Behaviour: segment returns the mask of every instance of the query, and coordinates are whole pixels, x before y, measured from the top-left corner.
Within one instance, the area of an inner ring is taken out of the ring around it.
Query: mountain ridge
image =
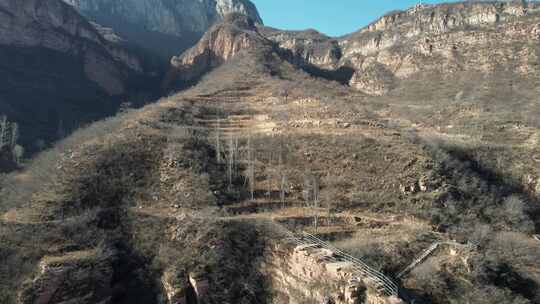
[[[368,94],[383,95],[392,90],[398,81],[414,73],[427,69],[420,61],[434,61],[438,65],[431,68],[442,70],[459,68],[455,60],[456,56],[463,47],[456,46],[461,43],[470,45],[479,44],[483,41],[534,41],[538,36],[538,27],[532,20],[525,23],[519,20],[526,20],[529,16],[528,11],[538,7],[537,3],[530,3],[526,6],[520,1],[512,2],[468,2],[434,5],[417,5],[407,10],[387,14],[357,32],[336,38],[325,37],[322,33],[315,37],[305,37],[305,32],[281,31],[269,31],[268,38],[278,43],[281,48],[289,50],[300,65],[316,67],[331,71],[344,67],[353,68],[355,72],[350,79],[349,84]],[[505,30],[505,34],[498,38],[490,37],[474,37],[475,33],[490,33],[495,26]],[[460,67],[475,67],[473,62],[468,65],[463,63]],[[461,57],[473,59],[475,55],[469,54]],[[512,30],[515,26],[528,28]],[[489,58],[485,55],[480,54],[480,58]],[[520,31],[526,31],[525,35],[520,35]],[[528,18],[535,18],[535,12]]]
[[[230,13],[240,13],[248,16],[255,21],[262,24],[262,20],[254,4],[247,0],[206,0],[202,1],[186,0],[179,2],[168,0],[146,0],[142,1],[126,0],[115,1],[107,0],[63,0],[67,3],[71,4],[89,19],[105,26],[110,27],[125,38],[144,48],[160,54],[168,59],[174,55],[194,45],[213,24],[222,20],[224,16]]]

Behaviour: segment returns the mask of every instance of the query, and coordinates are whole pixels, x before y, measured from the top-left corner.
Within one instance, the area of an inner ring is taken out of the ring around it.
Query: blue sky
[[[417,0],[252,0],[256,5],[266,25],[282,29],[293,29],[298,30],[303,29],[312,28],[331,36],[339,36],[353,32],[368,24],[389,11],[397,9],[404,9],[413,6],[420,2]],[[433,1],[423,1],[423,3],[430,3],[453,2],[451,1]]]

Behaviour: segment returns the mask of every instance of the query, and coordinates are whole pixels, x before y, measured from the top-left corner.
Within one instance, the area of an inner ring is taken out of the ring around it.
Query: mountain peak
[[[165,82],[165,87],[174,87],[176,82],[188,83],[194,81],[208,71],[231,59],[237,54],[243,50],[250,49],[255,49],[272,43],[260,34],[254,20],[248,16],[237,13],[225,15],[223,21],[213,26],[196,45],[179,56],[174,56],[171,60],[171,64],[172,68]]]
[[[263,24],[263,20],[262,20],[256,7],[251,1],[245,0],[216,0],[216,10],[220,16],[224,19],[229,15],[234,14],[232,15],[239,14],[244,15],[249,17],[254,22],[258,24]]]

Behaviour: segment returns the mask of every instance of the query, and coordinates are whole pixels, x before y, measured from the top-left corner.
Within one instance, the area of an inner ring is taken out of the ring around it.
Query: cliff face
[[[171,59],[171,69],[167,78],[165,86],[169,87],[174,86],[174,83],[190,82],[195,80],[206,72],[232,58],[243,50],[258,49],[261,47],[272,45],[272,42],[263,37],[258,31],[253,20],[246,16],[238,14],[232,14],[225,17],[224,21],[212,27],[196,45],[179,56],[176,56]]]
[[[129,72],[141,72],[141,68],[137,59],[122,49],[108,42],[96,31],[94,27],[78,14],[72,8],[57,0],[48,1],[28,0],[19,1],[11,0],[1,0],[0,5],[0,15],[3,21],[0,25],[0,45],[15,47],[31,47],[36,48],[40,47],[64,53],[69,56],[81,58],[86,76],[111,95],[123,94],[125,88],[124,82]]]
[[[337,68],[342,55],[338,40],[324,35],[314,30],[298,31],[282,31],[263,27],[259,27],[260,32],[269,39],[277,43],[282,49],[289,50],[292,61],[298,65],[307,65],[311,64],[320,67],[328,69],[333,69]]]
[[[537,73],[529,63],[534,61],[538,53],[535,43],[538,39],[538,14],[528,12],[538,6],[535,4],[525,5],[520,1],[514,2],[488,2],[429,5],[418,5],[406,11],[391,13],[381,18],[358,32],[336,39],[329,38],[322,35],[307,35],[303,32],[265,31],[267,37],[293,53],[297,59],[307,64],[332,71],[344,66],[354,69],[354,73],[350,81],[350,85],[368,94],[375,95],[383,95],[396,87],[399,81],[420,72],[452,73],[459,71],[473,71],[489,72],[501,67],[513,70],[520,74]]]
[[[389,304],[402,304],[402,300],[395,297],[389,297],[382,295],[369,285],[369,279],[363,280],[355,275],[354,264],[346,262],[330,262],[326,260],[335,254],[327,249],[305,246],[295,246],[283,244],[277,244],[269,248],[265,255],[265,260],[260,270],[270,281],[276,294],[271,303],[328,303],[343,304],[366,303]]]
[[[256,22],[263,23],[256,8],[249,0],[206,0],[202,1],[190,0],[175,1],[167,0],[63,0],[75,7],[84,15],[100,24],[111,27],[121,35],[145,48],[170,57],[174,54],[191,46],[214,24],[222,20],[225,15],[232,13],[240,13],[248,16]]]
[[[517,16],[524,16],[527,12],[528,8],[522,1],[498,2],[466,2],[453,4],[429,5],[417,5],[405,11],[393,12],[386,15],[377,20],[358,32],[362,33],[382,31],[398,31],[408,37],[420,34],[424,32],[439,33],[446,32],[455,28],[466,26],[473,26],[489,24],[510,19]]]
[[[111,285],[114,273],[111,261],[105,258],[93,250],[74,252],[58,257],[47,257],[43,258],[39,265],[39,271],[36,277],[32,280],[26,283],[18,297],[18,303],[32,304],[33,303],[63,303],[67,302],[78,303],[108,303],[111,299],[112,290]]]
[[[143,76],[140,60],[125,49],[103,37],[89,22],[70,6],[59,0],[0,0],[0,77],[3,81],[0,85],[0,113],[20,125],[20,142],[27,151],[34,151],[39,148],[38,142],[56,140],[75,126],[116,113],[120,97],[131,93],[133,80]],[[109,29],[107,36],[110,40],[120,39]],[[105,33],[107,29],[100,29]]]

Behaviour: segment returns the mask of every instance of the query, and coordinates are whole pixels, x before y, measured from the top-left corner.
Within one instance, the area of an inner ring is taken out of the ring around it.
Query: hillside
[[[154,100],[162,94],[160,85],[171,55],[192,46],[210,26],[231,12],[248,14],[258,22],[262,22],[254,5],[248,1],[189,1],[180,5],[165,1],[150,2],[124,1],[68,1],[56,0],[48,1],[26,0],[22,1],[6,0],[0,3],[0,15],[3,21],[0,25],[0,74],[5,80],[0,88],[0,117],[7,116],[9,121],[18,125],[20,147],[24,148],[27,156],[42,149],[78,127],[114,114],[118,111],[121,104],[129,100],[130,106],[139,106]],[[12,151],[0,145],[0,172],[8,171],[17,166],[12,160]],[[148,14],[149,9],[155,10],[152,14]]]
[[[172,88],[191,80],[193,86],[138,110],[129,110],[81,129],[33,159],[24,170],[3,177],[0,186],[0,303],[278,303],[392,303],[506,303],[519,304],[540,303],[540,204],[539,95],[537,27],[540,15],[514,3],[482,2],[420,7],[386,16],[356,34],[334,39],[312,31],[282,31],[258,25],[246,16],[232,15],[212,27],[194,47],[172,59],[167,87]],[[392,45],[371,47],[361,42],[375,34],[382,38],[399,35]],[[427,38],[434,43],[432,57],[415,48]],[[455,66],[442,54],[455,45],[460,65]],[[346,77],[366,79],[367,86],[347,85]],[[367,61],[374,64],[373,75],[362,69]],[[453,21],[436,27],[438,17]]]

